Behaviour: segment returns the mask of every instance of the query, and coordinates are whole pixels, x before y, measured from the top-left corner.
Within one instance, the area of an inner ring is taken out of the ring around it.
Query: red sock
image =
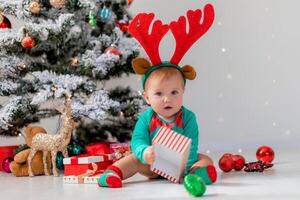
[[[112,165],[113,166],[108,167],[103,174],[99,177],[98,181],[98,185],[101,187],[105,187],[118,188],[122,187],[122,181],[123,175],[121,170],[117,167]]]

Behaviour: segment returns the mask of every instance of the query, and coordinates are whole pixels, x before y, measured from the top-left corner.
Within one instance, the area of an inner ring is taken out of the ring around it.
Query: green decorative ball
[[[61,152],[58,152],[56,158],[56,167],[61,170],[64,169],[63,160],[64,157],[63,156]]]
[[[76,145],[72,145],[74,146],[73,149],[73,155],[78,155],[83,153],[84,151],[83,147],[79,145],[75,144]]]
[[[69,157],[78,155],[84,153],[84,148],[81,146],[77,144],[70,144],[72,145],[68,145],[67,147],[69,155]]]
[[[184,186],[188,193],[194,196],[199,197],[197,196],[202,196],[205,192],[206,191],[206,187],[205,183],[201,177],[195,174],[188,174],[184,179]]]

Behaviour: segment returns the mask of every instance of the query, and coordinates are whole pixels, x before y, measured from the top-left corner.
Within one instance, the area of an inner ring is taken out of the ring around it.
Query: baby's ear
[[[194,80],[196,78],[196,74],[197,74],[194,68],[195,67],[193,67],[189,65],[184,65],[186,66],[183,66],[181,70],[183,73],[185,78],[190,80]]]
[[[140,75],[144,75],[146,72],[151,66],[150,62],[147,60],[143,58],[138,57],[138,58],[133,59],[132,62],[132,66],[134,70],[135,73]]]
[[[147,95],[147,92],[144,91],[143,94],[143,96],[147,104],[150,105],[148,93]]]

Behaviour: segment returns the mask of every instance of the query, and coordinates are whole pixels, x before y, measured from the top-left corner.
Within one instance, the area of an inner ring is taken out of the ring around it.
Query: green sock
[[[215,182],[217,178],[217,173],[215,167],[212,165],[207,165],[209,166],[199,167],[194,167],[190,169],[189,173],[198,175],[199,176],[203,179],[207,186]]]

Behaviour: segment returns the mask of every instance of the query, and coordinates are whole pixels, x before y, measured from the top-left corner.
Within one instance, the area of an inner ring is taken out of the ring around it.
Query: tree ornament
[[[52,85],[51,90],[53,92],[57,91],[58,87],[57,85]]]
[[[263,146],[259,147],[256,153],[256,156],[259,161],[262,161],[266,163],[270,163],[274,160],[274,156],[275,156],[274,152],[272,148],[267,146]]]
[[[129,22],[127,22],[123,20],[118,21],[116,20],[115,22],[118,26],[122,32],[127,32],[128,30]]]
[[[0,13],[0,29],[11,28],[11,23],[8,18]]]
[[[36,1],[32,1],[31,3],[30,1],[29,7],[29,11],[34,14],[39,14],[41,10],[41,4],[40,3]]]
[[[219,167],[222,171],[226,172],[230,172],[234,167],[234,160],[232,158],[231,154],[224,154],[219,160]]]
[[[205,183],[201,177],[195,174],[188,174],[184,179],[184,186],[188,193],[192,195],[198,197],[196,196],[201,196],[205,193],[206,189],[206,187]]]
[[[12,163],[13,159],[9,157],[4,159],[3,158],[2,167],[3,171],[9,173],[11,173],[10,166],[9,168],[11,161]]]
[[[127,4],[130,6],[133,2],[135,0],[127,0]]]
[[[104,8],[99,8],[97,14],[97,15],[100,20],[100,21],[105,22],[108,20],[111,15],[111,11],[108,7],[104,6],[102,7]]]
[[[64,7],[66,3],[66,0],[50,0],[50,3],[52,7],[59,9]]]
[[[234,162],[234,168],[237,172],[238,171],[244,168],[245,162],[245,158],[243,156],[239,155],[233,155],[232,158]]]
[[[121,52],[117,49],[116,45],[112,44],[111,46],[105,49],[105,53],[108,54],[116,55],[120,56],[121,54]]]
[[[35,42],[34,38],[31,37],[27,35],[22,39],[21,43],[24,48],[30,49],[34,47],[35,46]]]
[[[73,147],[72,155],[79,155],[83,153],[84,152],[84,148],[81,146],[77,144],[74,144],[72,145]]]
[[[94,11],[90,11],[88,16],[89,20],[89,23],[92,27],[96,27],[97,25],[96,13]]]
[[[21,72],[26,72],[28,68],[26,64],[19,64],[17,67],[17,69]]]
[[[70,64],[73,66],[80,64],[80,62],[78,58],[76,57],[75,57],[71,59]]]
[[[68,149],[69,156],[74,156],[79,155],[84,153],[84,148],[81,146],[77,144],[71,144],[67,146],[67,151]]]

